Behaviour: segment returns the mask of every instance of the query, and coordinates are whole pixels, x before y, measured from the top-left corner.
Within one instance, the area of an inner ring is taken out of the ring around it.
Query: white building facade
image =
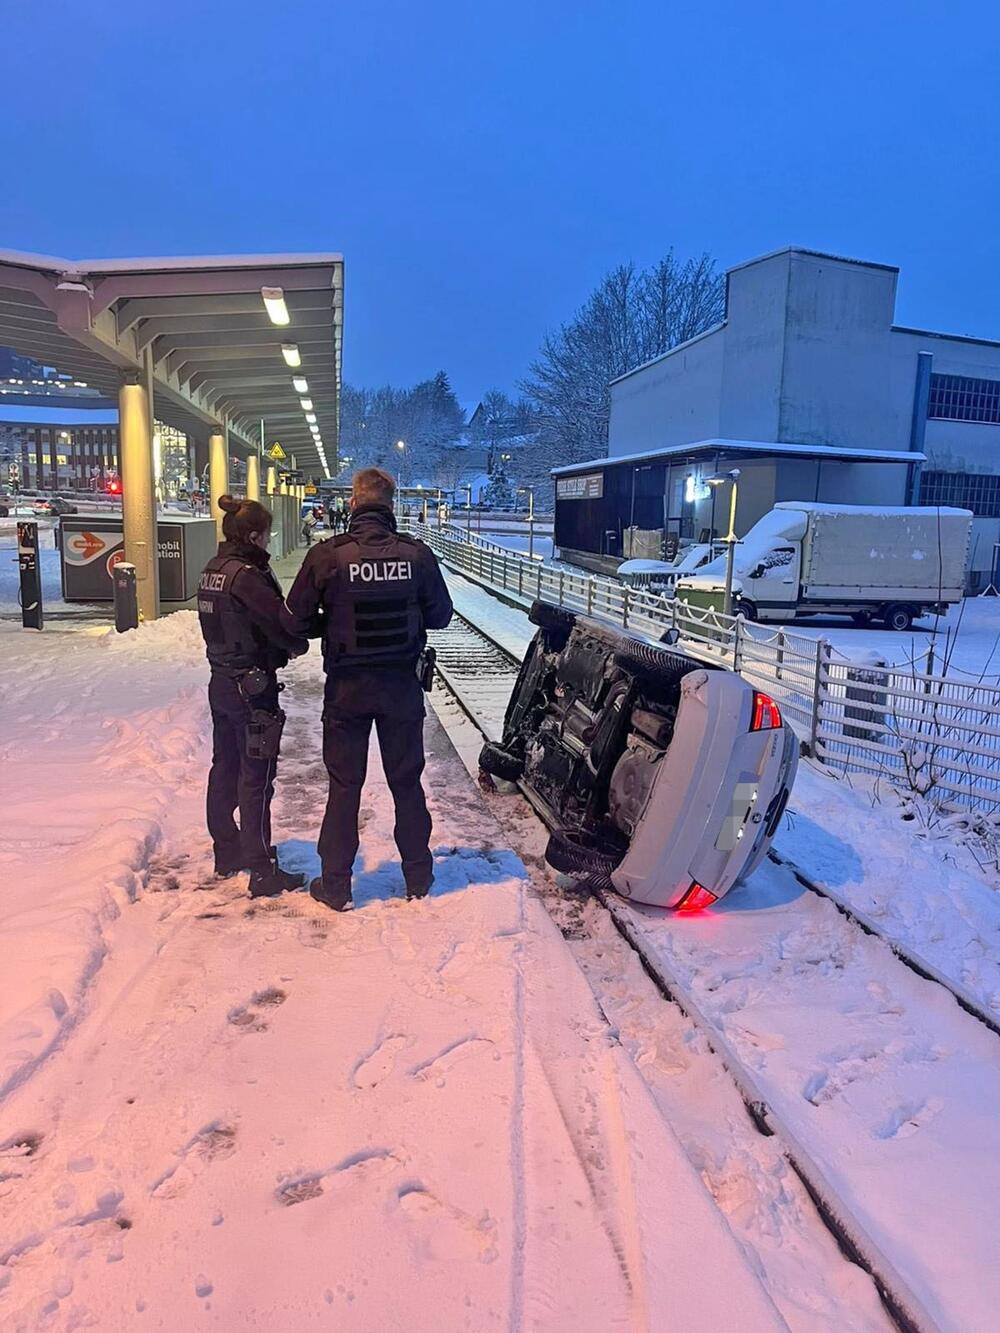
[[[823,464],[822,498],[847,503],[939,503],[969,508],[975,513],[972,590],[989,582],[994,544],[1000,540],[1000,342],[901,327],[894,323],[898,268],[789,248],[733,268],[728,272],[725,322],[612,383],[608,459],[674,450],[697,441],[755,441],[838,450],[900,453],[899,465],[833,461]],[[776,455],[772,464],[755,474],[755,512],[779,499],[814,499],[815,469]],[[760,515],[746,511],[741,527]]]

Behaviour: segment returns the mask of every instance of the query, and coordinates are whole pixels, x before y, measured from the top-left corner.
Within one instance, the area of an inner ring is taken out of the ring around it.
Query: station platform
[[[0,1176],[0,1315],[6,1327],[293,1329],[575,1330],[771,1330],[785,1325],[614,1032],[436,717],[428,715],[426,787],[434,820],[435,886],[427,901],[407,904],[392,837],[392,803],[373,747],[352,913],[333,915],[302,892],[250,903],[243,878],[214,880],[203,826],[202,799],[210,748],[203,649],[193,613],[179,612],[122,637],[95,625],[30,636],[0,624],[0,686],[11,709],[2,742],[5,767],[19,776],[7,797],[0,947],[8,961],[0,1005],[0,1089],[6,1126]],[[314,650],[285,673],[288,722],[278,773],[274,831],[283,863],[313,874],[326,785],[321,755],[322,663]]]

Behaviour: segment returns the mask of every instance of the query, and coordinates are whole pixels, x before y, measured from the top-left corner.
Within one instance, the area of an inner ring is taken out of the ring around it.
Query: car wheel
[[[734,605],[733,610],[734,615],[741,616],[747,621],[752,622],[757,620],[757,611],[754,604],[744,599],[738,599]]]
[[[524,765],[522,760],[511,752],[492,742],[486,742],[482,747],[479,758],[479,767],[491,775],[513,783],[522,776]]]
[[[571,612],[561,607],[539,600],[534,600],[528,614],[529,621],[542,629],[551,630],[562,630],[568,634],[573,628],[576,622],[576,616]]]
[[[887,628],[900,632],[906,632],[912,627],[913,615],[911,608],[903,604],[893,604],[887,610],[884,617],[884,622]]]
[[[0,516],[5,518],[9,516],[9,509],[5,506],[0,505]]]
[[[618,851],[581,833],[571,830],[562,829],[551,832],[545,853],[545,859],[550,866],[563,873],[574,875],[595,875],[602,878],[610,875],[624,855],[624,851]]]

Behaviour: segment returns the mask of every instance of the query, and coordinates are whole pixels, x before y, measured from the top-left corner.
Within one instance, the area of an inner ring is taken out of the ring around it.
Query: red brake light
[[[707,888],[696,882],[692,882],[691,886],[677,905],[676,910],[687,912],[699,911],[710,906],[717,901],[717,896],[711,893]]]
[[[782,724],[781,714],[777,705],[771,697],[761,692],[755,692],[753,700],[753,712],[750,730],[755,731],[780,728]]]

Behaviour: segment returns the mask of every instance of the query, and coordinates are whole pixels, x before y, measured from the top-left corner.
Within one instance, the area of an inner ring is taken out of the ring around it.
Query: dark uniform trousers
[[[371,668],[344,668],[328,675],[323,712],[324,761],[329,774],[329,798],[318,842],[325,891],[343,897],[350,891],[351,871],[359,846],[358,819],[361,793],[366,774],[370,731],[375,723],[385,775],[395,804],[394,837],[400,854],[405,881],[410,890],[422,890],[430,882],[433,864],[429,843],[432,826],[420,780],[424,765],[423,733],[424,695],[412,665]]]
[[[250,711],[235,679],[213,670],[209,686],[209,699],[213,723],[213,755],[207,790],[207,825],[214,844],[217,862],[233,868],[268,869],[271,858],[271,833],[270,810],[277,761],[252,758],[246,754],[246,729]],[[272,711],[277,708],[278,694],[275,688],[255,698],[255,706]],[[239,809],[239,828],[234,819],[234,812]]]

